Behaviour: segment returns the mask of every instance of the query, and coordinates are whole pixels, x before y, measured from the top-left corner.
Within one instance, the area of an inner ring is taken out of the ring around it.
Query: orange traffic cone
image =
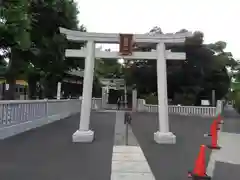
[[[206,179],[210,180],[212,178],[206,174],[206,170],[205,155],[206,146],[205,145],[201,145],[200,147],[200,151],[197,158],[195,162],[194,170],[189,172],[188,173],[188,177],[193,179],[194,180]]]
[[[214,130],[219,130],[218,125],[216,120],[214,120],[211,125],[210,129],[210,133],[208,134],[203,135],[206,137],[211,136],[212,136],[212,134],[216,131]]]
[[[211,145],[208,145],[208,148],[213,149],[218,149],[222,148],[218,146],[218,134],[217,130],[218,124],[217,120],[214,120],[211,126],[210,134],[211,136]]]
[[[220,130],[221,118],[220,114],[215,121],[216,121],[216,129],[219,130]]]

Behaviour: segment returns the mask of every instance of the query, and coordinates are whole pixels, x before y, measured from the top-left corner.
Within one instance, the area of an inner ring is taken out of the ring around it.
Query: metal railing
[[[0,101],[0,127],[4,127],[22,123],[30,121],[36,121],[36,120],[55,115],[66,113],[76,113],[80,111],[81,101],[81,100],[74,99],[68,100],[70,99],[66,99],[64,100],[22,100],[4,101]]]
[[[220,100],[217,101],[217,106],[215,107],[197,106],[184,106],[172,105],[168,105],[168,110],[169,114],[173,114],[188,115],[193,116],[191,115],[199,116],[214,117],[222,111],[222,106],[223,102]],[[145,100],[143,99],[138,99],[138,111],[141,112],[158,112],[158,105],[156,105],[146,104]]]
[[[53,100],[22,100],[4,101],[0,101],[0,128],[22,123],[30,121],[35,121],[43,118],[61,114],[70,114],[80,112],[81,106],[81,98],[79,99],[75,99]],[[168,110],[170,114],[177,114],[187,115],[206,116],[213,117],[222,111],[222,101],[218,101],[216,107],[189,106],[183,106],[169,105]],[[138,112],[158,112],[158,105],[154,105],[146,104],[144,99],[138,99]],[[92,98],[92,109],[102,109],[102,98]]]

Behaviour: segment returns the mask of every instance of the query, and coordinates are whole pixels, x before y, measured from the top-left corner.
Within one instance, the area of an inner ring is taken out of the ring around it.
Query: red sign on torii
[[[128,55],[132,55],[133,41],[133,34],[120,34],[120,49],[119,53],[122,55],[126,56]]]

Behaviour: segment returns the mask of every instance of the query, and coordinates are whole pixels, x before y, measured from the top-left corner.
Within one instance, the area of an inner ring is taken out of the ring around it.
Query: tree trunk
[[[29,73],[28,76],[28,98],[31,99],[36,99],[37,97],[36,85],[39,80],[40,77],[39,76],[37,73]]]
[[[9,66],[6,75],[6,79],[7,83],[5,84],[9,84],[9,88],[5,91],[5,98],[3,99],[10,100],[14,100],[15,98],[16,84],[16,80],[18,72],[19,64],[20,59],[18,55],[18,50],[13,48],[11,50],[11,56],[9,62]]]
[[[14,77],[15,76],[10,76],[6,78],[7,82],[8,85],[9,83],[9,87],[5,92],[5,98],[3,99],[8,100],[13,100],[15,99],[15,95],[16,83],[15,84],[16,80]]]
[[[56,97],[57,89],[57,83],[54,79],[50,78],[52,79],[46,79],[44,80],[43,93],[44,97],[50,99],[54,99]]]
[[[28,98],[31,99],[36,99],[36,81],[32,81],[28,82]]]

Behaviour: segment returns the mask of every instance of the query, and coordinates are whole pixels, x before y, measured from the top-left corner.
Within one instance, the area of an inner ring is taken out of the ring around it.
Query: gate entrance
[[[120,90],[110,89],[109,92],[108,101],[107,99],[109,105],[110,104],[115,104],[113,105],[117,104],[118,98],[121,98],[122,96],[122,94]]]
[[[184,44],[186,37],[192,36],[192,33],[160,34],[150,35],[152,34],[125,34],[103,33],[92,33],[69,30],[64,28],[60,28],[60,33],[65,34],[67,39],[70,41],[79,42],[85,42],[87,47],[79,50],[75,49],[67,49],[65,53],[66,57],[81,57],[85,58],[84,80],[83,89],[83,98],[81,108],[81,112],[79,129],[73,134],[73,142],[80,142],[93,141],[94,136],[94,132],[89,129],[92,95],[92,91],[95,59],[100,58],[110,59],[149,60],[157,60],[157,76],[158,98],[158,118],[159,124],[158,131],[154,133],[154,140],[158,143],[171,144],[176,142],[176,136],[171,132],[169,132],[168,105],[167,90],[166,60],[184,60],[186,57],[185,53],[181,52],[172,52],[166,49],[166,46],[171,45]],[[120,43],[120,52],[116,52],[102,51],[95,48],[95,43]],[[144,44],[149,44],[156,45],[156,51],[146,52],[133,52],[133,45]]]
[[[102,107],[105,109],[117,109],[118,98],[120,101],[120,105],[121,109],[124,109],[128,107],[126,105],[128,101],[125,80],[120,78],[103,78],[101,79],[100,80],[101,84],[103,84],[102,91]]]

